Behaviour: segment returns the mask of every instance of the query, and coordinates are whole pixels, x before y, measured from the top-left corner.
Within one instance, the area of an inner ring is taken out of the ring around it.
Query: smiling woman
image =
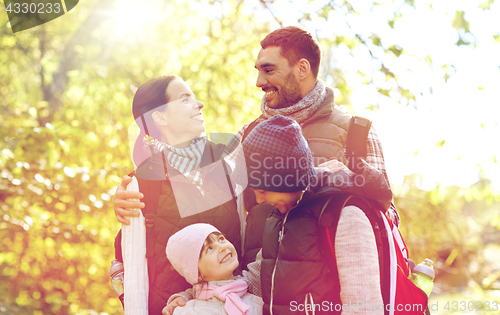
[[[124,208],[144,208],[141,214],[133,210],[115,209],[117,218],[120,222],[125,224],[115,243],[117,260],[124,261],[125,275],[124,283],[125,289],[124,298],[125,314],[160,314],[169,296],[188,287],[188,283],[171,267],[165,253],[165,246],[171,235],[190,224],[199,223],[207,223],[221,231],[227,238],[226,243],[219,239],[212,247],[232,243],[231,259],[221,257],[224,263],[231,262],[231,266],[235,267],[241,242],[239,216],[237,212],[233,185],[226,171],[230,169],[221,158],[225,149],[225,144],[216,144],[204,136],[205,128],[202,116],[203,103],[197,100],[189,85],[177,75],[168,75],[150,80],[139,87],[134,97],[132,111],[140,132],[134,144],[133,158],[137,168],[133,177],[122,182],[124,196],[118,188],[115,199],[141,199],[134,192],[142,192],[145,204],[124,201]],[[140,303],[136,303],[136,296],[145,294]],[[147,289],[140,289],[149,286],[149,299]],[[145,228],[146,221],[149,226],[154,228]],[[144,262],[147,256],[147,269]],[[134,185],[127,186],[132,180]],[[137,254],[141,250],[146,253]]]

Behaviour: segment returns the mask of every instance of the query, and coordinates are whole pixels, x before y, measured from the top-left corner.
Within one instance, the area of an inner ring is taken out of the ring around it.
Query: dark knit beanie
[[[310,180],[316,173],[312,163],[312,155],[307,143],[302,134],[301,128],[298,123],[291,119],[281,115],[277,115],[257,125],[250,133],[242,144],[244,153],[245,163],[236,163],[235,176],[237,184],[241,178],[246,175],[248,182],[248,187],[263,190],[277,192],[295,192],[305,189],[308,185]]]

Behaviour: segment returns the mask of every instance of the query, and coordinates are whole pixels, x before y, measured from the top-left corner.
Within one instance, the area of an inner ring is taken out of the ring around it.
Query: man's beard
[[[273,108],[277,109],[286,108],[294,105],[302,99],[300,91],[300,85],[291,71],[286,77],[282,90],[280,92],[276,107]]]

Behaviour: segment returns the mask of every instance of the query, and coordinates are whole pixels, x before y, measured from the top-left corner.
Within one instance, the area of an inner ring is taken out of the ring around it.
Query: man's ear
[[[152,115],[153,120],[156,124],[164,126],[168,125],[167,124],[166,118],[165,115],[167,114],[163,113],[159,112],[160,111],[155,111]]]
[[[308,60],[304,58],[303,58],[299,60],[296,65],[296,72],[298,80],[304,80],[311,72],[311,68],[310,64]]]

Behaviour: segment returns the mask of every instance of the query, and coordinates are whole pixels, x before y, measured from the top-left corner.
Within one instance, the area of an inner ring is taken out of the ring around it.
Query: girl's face
[[[205,242],[201,252],[198,267],[203,280],[208,281],[228,280],[233,279],[233,272],[239,265],[237,253],[234,247],[222,234],[211,233]]]
[[[181,79],[174,79],[167,88],[166,93],[169,97],[169,101],[164,112],[160,113],[162,119],[160,124],[164,127],[166,139],[169,144],[174,145],[185,143],[189,144],[191,140],[205,131],[204,121],[202,117],[202,109],[205,105],[196,99],[188,84]]]

